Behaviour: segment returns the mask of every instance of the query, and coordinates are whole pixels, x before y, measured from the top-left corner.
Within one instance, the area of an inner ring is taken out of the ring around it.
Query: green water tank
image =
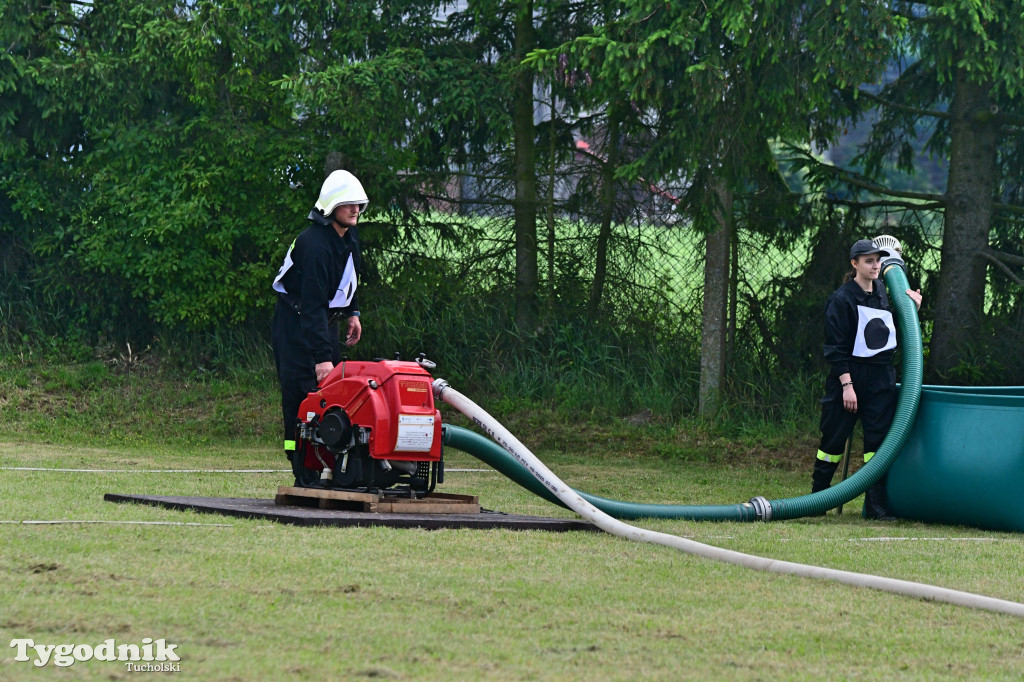
[[[1024,386],[1006,387],[961,387],[924,385],[919,410],[905,446],[889,470],[887,490],[889,508],[899,517],[927,522],[974,526],[982,529],[1024,532]]]

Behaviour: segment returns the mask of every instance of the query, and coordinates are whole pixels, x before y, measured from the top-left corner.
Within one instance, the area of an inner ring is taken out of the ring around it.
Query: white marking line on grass
[[[204,470],[200,469],[81,469],[57,468],[24,467],[0,467],[0,470],[17,471],[27,471],[73,473],[292,473],[291,469],[274,470],[270,469],[251,469],[247,470],[225,469]],[[476,469],[446,468],[444,472],[496,472],[492,469]]]
[[[985,542],[998,542],[1007,541],[1009,538],[969,537],[911,537],[893,536],[891,537],[884,536],[880,537],[854,538],[829,538],[825,537],[817,538],[784,538],[780,540],[783,542],[803,541],[822,542],[833,542],[837,541],[854,542],[889,542],[912,541],[962,541]]]
[[[847,541],[854,542],[884,542],[907,541],[974,541],[991,542],[1004,540],[1000,538],[970,537],[872,537],[870,538],[852,538]]]
[[[1007,541],[1007,538],[968,537],[959,538],[955,537],[872,537],[870,538],[821,538],[781,538],[780,542],[800,542],[804,541],[821,542],[833,542],[837,541],[856,542],[885,542],[908,541],[963,541],[996,542]],[[691,539],[711,540],[736,539],[737,536],[711,536],[681,535],[680,537]]]
[[[21,471],[56,472],[65,473],[291,473],[290,469],[277,470],[265,469],[235,470],[231,469],[215,469],[211,470],[191,469],[81,469],[55,468],[24,467],[0,467],[0,470]]]
[[[179,526],[224,527],[235,527],[232,524],[186,522],[154,521],[116,521],[94,520],[25,520],[21,521],[11,520],[0,520],[0,524],[41,525],[80,524],[100,524],[123,525],[156,525]]]

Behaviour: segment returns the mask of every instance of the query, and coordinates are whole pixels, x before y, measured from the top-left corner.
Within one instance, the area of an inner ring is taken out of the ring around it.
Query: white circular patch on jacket
[[[892,314],[888,311],[857,305],[858,315],[857,331],[852,354],[855,357],[872,357],[882,352],[896,348],[897,344],[896,331]]]

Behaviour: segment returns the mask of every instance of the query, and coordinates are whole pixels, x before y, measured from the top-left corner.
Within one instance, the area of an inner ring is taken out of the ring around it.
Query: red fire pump
[[[429,370],[436,366],[421,354],[413,361],[390,360],[342,361],[301,404],[298,415],[298,436],[293,467],[297,486],[367,491],[394,488],[393,492],[414,496],[431,492],[437,483],[443,482],[442,434],[441,416],[434,403]]]

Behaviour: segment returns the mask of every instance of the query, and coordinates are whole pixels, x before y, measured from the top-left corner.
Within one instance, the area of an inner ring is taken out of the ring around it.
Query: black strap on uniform
[[[302,313],[297,301],[293,297],[286,293],[278,292],[279,299],[293,310],[296,314],[301,316]],[[329,325],[333,325],[346,316],[342,309],[336,309],[332,311],[329,309],[327,321]]]
[[[301,315],[301,311],[297,301],[288,294],[282,292],[278,292],[279,300],[283,302],[291,308],[296,314]]]

